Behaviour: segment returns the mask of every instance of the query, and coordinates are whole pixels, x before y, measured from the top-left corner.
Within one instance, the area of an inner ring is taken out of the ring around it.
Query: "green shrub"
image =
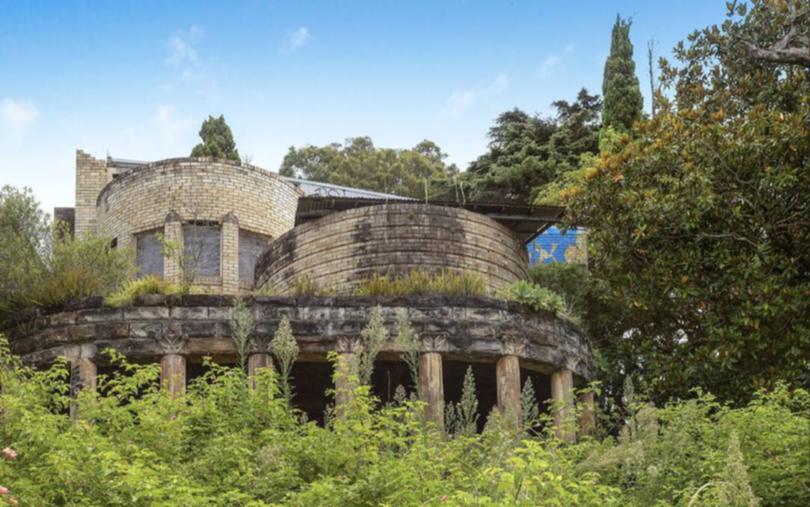
[[[99,376],[98,391],[82,391],[76,400],[78,417],[74,422],[68,415],[70,384],[65,360],[41,371],[23,367],[0,336],[0,447],[16,450],[16,458],[0,458],[0,485],[10,490],[0,503],[13,498],[21,505],[145,506],[150,505],[352,505],[517,505],[636,506],[691,505],[707,506],[750,502],[755,495],[764,506],[802,506],[810,504],[810,456],[807,446],[810,400],[807,391],[781,388],[769,393],[759,393],[751,404],[737,409],[721,405],[708,395],[658,408],[641,404],[619,436],[567,445],[549,437],[505,430],[494,411],[483,433],[461,432],[449,439],[424,424],[422,402],[409,401],[381,406],[364,384],[356,388],[340,418],[329,419],[325,428],[304,420],[281,393],[278,376],[269,368],[260,370],[252,389],[244,370],[207,363],[204,374],[190,382],[186,393],[176,399],[158,389],[159,369],[157,364],[134,365],[112,356],[119,372]]]
[[[423,270],[411,270],[405,274],[393,276],[386,274],[375,274],[362,281],[355,291],[355,295],[367,296],[436,295],[465,296],[480,296],[486,294],[486,283],[481,275],[465,271],[445,270],[434,272]]]
[[[587,314],[587,307],[592,289],[591,275],[586,267],[582,265],[570,263],[552,262],[554,263],[541,263],[534,266],[529,270],[529,280],[536,285],[546,288],[560,295],[566,304],[568,313],[583,316]]]
[[[508,294],[508,298],[515,301],[526,305],[537,311],[547,311],[556,314],[564,314],[566,309],[565,303],[560,295],[546,288],[537,285],[525,280],[521,280],[509,287]]]
[[[116,307],[121,307],[131,305],[138,296],[154,294],[165,295],[178,295],[186,292],[180,285],[169,282],[156,275],[149,275],[142,278],[129,280],[118,290],[105,298],[106,304]]]

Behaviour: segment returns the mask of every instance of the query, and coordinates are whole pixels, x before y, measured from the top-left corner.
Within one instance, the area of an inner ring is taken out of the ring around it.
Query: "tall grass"
[[[486,283],[481,275],[465,271],[447,270],[432,272],[425,270],[413,270],[401,275],[375,274],[362,281],[355,291],[356,295],[365,296],[441,295],[462,296],[479,296],[486,295]]]

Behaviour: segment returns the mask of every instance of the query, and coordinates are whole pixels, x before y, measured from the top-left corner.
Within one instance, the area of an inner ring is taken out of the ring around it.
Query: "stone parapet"
[[[495,361],[504,354],[504,337],[522,336],[522,345],[509,351],[519,355],[521,367],[548,374],[561,369],[569,369],[581,379],[591,379],[593,375],[589,342],[571,322],[546,313],[535,312],[525,306],[485,297],[406,296],[399,297],[256,297],[251,306],[256,322],[253,336],[257,343],[269,342],[283,317],[288,317],[300,348],[302,360],[323,360],[328,352],[336,350],[338,341],[347,336],[357,336],[367,324],[371,307],[381,305],[386,326],[393,337],[397,312],[404,310],[419,336],[441,336],[441,355],[451,360]],[[98,352],[112,348],[133,359],[156,359],[168,353],[181,354],[187,357],[224,356],[235,358],[236,351],[232,340],[228,321],[233,297],[212,295],[162,296],[141,296],[132,307],[118,308],[105,307],[100,298],[92,298],[49,311],[32,313],[8,330],[12,352],[20,355],[28,364],[45,364],[81,344],[92,344]],[[399,351],[393,339],[381,351],[381,357],[396,355]]]

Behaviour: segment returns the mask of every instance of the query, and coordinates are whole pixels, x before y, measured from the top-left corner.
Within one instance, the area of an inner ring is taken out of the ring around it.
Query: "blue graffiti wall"
[[[577,238],[578,234],[584,234],[584,230],[570,229],[564,232],[555,226],[552,226],[527,245],[530,266],[540,263],[567,262],[566,255],[569,249],[577,247]]]

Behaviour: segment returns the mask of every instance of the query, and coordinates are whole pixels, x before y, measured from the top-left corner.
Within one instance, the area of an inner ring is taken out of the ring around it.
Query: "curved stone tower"
[[[402,274],[412,270],[440,271],[444,269],[470,272],[481,276],[485,281],[488,292],[493,295],[502,294],[509,285],[527,276],[527,255],[525,247],[512,231],[489,217],[463,209],[408,202],[397,202],[340,211],[296,227],[274,241],[258,260],[256,271],[256,287],[269,287],[275,293],[285,294],[300,276],[309,278],[342,294],[350,293],[363,279],[375,274]]]

